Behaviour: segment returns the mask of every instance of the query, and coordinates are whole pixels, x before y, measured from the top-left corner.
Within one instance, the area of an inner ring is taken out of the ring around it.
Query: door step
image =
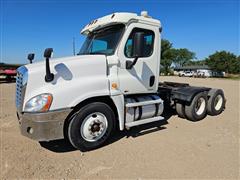
[[[153,122],[157,121],[164,120],[164,117],[160,116],[156,116],[158,117],[154,117],[140,120],[126,123],[125,126],[128,130],[130,127],[132,127],[144,124]]]

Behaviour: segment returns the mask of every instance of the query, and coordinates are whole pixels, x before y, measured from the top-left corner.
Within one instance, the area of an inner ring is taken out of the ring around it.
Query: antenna
[[[75,57],[75,38],[73,36],[73,43],[72,41],[73,45],[73,54]]]

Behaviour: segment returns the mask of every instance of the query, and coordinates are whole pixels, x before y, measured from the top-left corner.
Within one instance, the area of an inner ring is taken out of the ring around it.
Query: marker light
[[[52,99],[53,99],[51,94],[41,94],[39,95],[38,95],[30,99],[25,105],[24,111],[27,112],[44,112],[48,111],[51,105],[52,101]]]
[[[117,83],[112,83],[112,89],[117,89],[118,85],[117,87]]]

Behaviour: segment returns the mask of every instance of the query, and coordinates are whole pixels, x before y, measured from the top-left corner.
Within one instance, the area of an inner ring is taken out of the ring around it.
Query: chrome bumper
[[[63,110],[51,111],[44,113],[26,113],[20,114],[22,113],[17,112],[17,115],[19,122],[21,133],[22,135],[37,141],[47,141],[59,139],[63,139],[64,137],[64,122],[68,115],[71,111],[71,109],[65,109]]]

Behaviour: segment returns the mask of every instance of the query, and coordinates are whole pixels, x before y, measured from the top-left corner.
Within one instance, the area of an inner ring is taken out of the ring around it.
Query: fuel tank
[[[155,95],[150,95],[146,96],[138,96],[126,98],[125,102],[126,106],[126,112],[125,110],[126,119],[126,123],[145,119],[154,117],[159,116],[163,113],[164,106],[163,105],[163,101],[159,96]],[[129,106],[130,104],[130,108]]]

